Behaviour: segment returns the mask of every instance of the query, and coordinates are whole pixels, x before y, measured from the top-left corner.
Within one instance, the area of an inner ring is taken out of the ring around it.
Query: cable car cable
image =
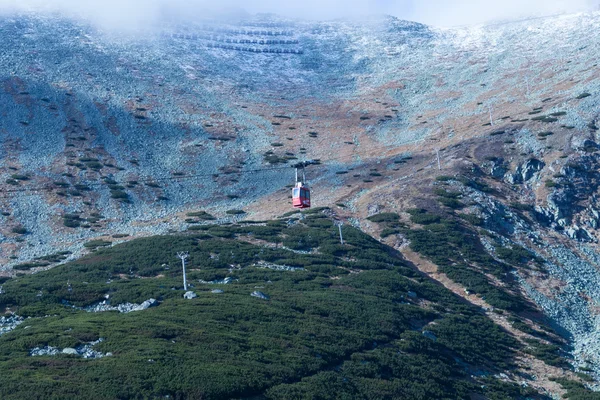
[[[285,167],[281,167],[257,169],[242,171],[233,171],[217,173],[208,173],[179,176],[156,178],[152,178],[141,180],[135,180],[139,184],[172,181],[178,181],[206,177],[215,177],[215,175],[221,176],[246,174],[255,173],[285,170],[289,169],[289,165]],[[39,192],[59,190],[56,186],[50,186],[53,184],[49,184],[45,186],[27,188],[11,189],[5,190],[0,194],[0,198],[11,198],[5,194],[32,192]],[[93,182],[95,183],[80,183],[88,187],[101,187],[106,185],[108,183]],[[126,184],[122,182],[116,182],[115,185]]]
[[[134,180],[139,184],[144,184],[160,182],[177,181],[209,177],[233,175],[242,175],[246,174],[266,172],[286,170],[290,168],[301,168],[313,165],[322,165],[322,159],[313,159],[281,167],[263,168],[248,170],[196,174],[142,179],[140,180]],[[22,193],[27,193],[26,196],[33,195],[40,192],[50,192],[62,189],[50,183],[44,186],[7,189],[0,193],[0,199],[11,199],[13,194]],[[75,184],[88,187],[102,187],[108,184],[105,182],[98,182],[84,183],[83,181]],[[419,139],[411,142],[403,143],[402,146],[409,145],[415,143],[423,142],[424,139]],[[328,158],[326,161],[338,161],[347,157],[339,157]],[[113,185],[127,185],[129,182],[118,182],[114,181]],[[104,179],[108,177],[101,177]]]

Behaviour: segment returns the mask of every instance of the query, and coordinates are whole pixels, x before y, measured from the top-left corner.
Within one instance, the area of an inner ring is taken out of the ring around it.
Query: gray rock
[[[572,239],[576,239],[582,241],[592,241],[590,234],[586,230],[574,225],[566,230],[566,233],[568,237]]]
[[[588,226],[594,229],[598,229],[600,226],[600,213],[592,206],[590,206],[588,210],[588,214],[589,216],[586,222]]]
[[[251,293],[251,296],[254,297],[259,298],[265,300],[269,300],[270,298],[269,296],[262,292],[258,291],[255,291]]]
[[[197,297],[198,297],[196,293],[192,291],[188,291],[182,296],[186,299],[193,299]]]
[[[291,271],[289,272],[304,270],[304,268],[300,267],[293,267],[285,265],[280,265],[267,262],[263,261],[260,261],[255,265],[260,268],[265,268],[280,271]]]
[[[7,333],[13,330],[18,326],[24,321],[23,317],[20,317],[16,315],[11,315],[13,316],[5,317],[0,317],[0,335]]]
[[[523,181],[526,182],[533,178],[535,174],[540,171],[544,168],[546,164],[539,160],[532,158],[523,164],[520,171]]]
[[[597,150],[600,146],[595,142],[591,140],[587,139],[585,140],[584,140],[579,144],[578,149],[582,151]]]
[[[209,281],[199,280],[199,283],[206,284],[216,284],[214,285],[221,284],[229,284],[238,280],[231,277],[226,277],[225,279],[219,280]]]
[[[497,159],[491,163],[490,170],[490,175],[493,177],[498,178],[502,178],[506,174],[508,170],[503,159]]]
[[[573,211],[574,200],[575,195],[572,190],[568,189],[561,189],[552,192],[548,195],[547,200],[548,208],[553,214],[556,221],[563,219],[570,221]]]
[[[51,356],[56,355],[60,353],[60,350],[54,347],[50,346],[47,346],[43,347],[37,347],[31,350],[29,354],[33,357],[40,356]]]
[[[513,184],[520,183],[524,183],[529,181],[540,171],[547,165],[543,162],[534,158],[532,158],[517,167],[516,171],[513,173],[507,173],[504,178],[507,182]]]
[[[214,289],[216,290],[212,290],[211,293],[216,294],[220,294],[224,293],[224,291],[220,289]]]
[[[519,178],[521,177],[518,174],[510,172],[507,172],[504,177],[504,180],[508,183],[512,184],[521,183]]]
[[[138,311],[142,311],[154,306],[158,305],[157,300],[153,299],[149,299],[140,304],[126,303],[120,304],[116,306],[112,306],[105,301],[82,309],[88,312],[92,312],[96,313],[98,312],[117,311],[121,313],[126,313]]]
[[[158,303],[156,299],[151,298],[151,299],[145,301],[138,307],[133,311],[138,311],[145,310],[151,307],[158,305]]]
[[[550,210],[546,208],[536,205],[534,208],[536,217],[539,221],[545,223],[543,224],[549,225],[555,221],[555,217],[554,213]]]
[[[65,348],[61,350],[52,346],[38,347],[35,348],[30,351],[30,356],[54,356],[59,354],[63,354],[80,356],[87,359],[96,358],[102,358],[108,356],[112,356],[112,353],[104,353],[94,350],[93,347],[98,344],[104,341],[103,337],[97,340],[84,345],[81,345],[76,348]]]

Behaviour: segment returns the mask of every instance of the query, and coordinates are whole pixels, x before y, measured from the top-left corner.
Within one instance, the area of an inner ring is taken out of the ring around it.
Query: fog
[[[600,1],[596,0],[467,0],[417,0],[413,2],[414,8],[411,16],[416,20],[429,24],[447,26],[476,24],[491,21],[540,16],[596,10]]]
[[[355,17],[371,14],[389,14],[402,18],[438,26],[449,26],[475,24],[497,20],[594,10],[598,8],[599,0],[411,0],[294,0],[290,1],[272,0],[219,0],[215,7],[215,1],[203,0],[0,0],[0,13],[18,11],[57,12],[91,20],[102,26],[112,28],[134,28],[158,20],[166,15],[176,16],[199,17],[221,13],[275,13],[291,17],[315,19],[331,19],[345,17]]]

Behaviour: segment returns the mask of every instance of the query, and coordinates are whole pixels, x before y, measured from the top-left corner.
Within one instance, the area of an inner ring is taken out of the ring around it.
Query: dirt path
[[[474,305],[480,307],[490,319],[507,331],[525,345],[524,338],[534,338],[512,327],[511,323],[507,320],[507,316],[495,313],[492,306],[491,306],[478,296],[466,293],[465,288],[455,283],[444,274],[439,272],[437,266],[429,261],[423,258],[417,253],[411,250],[407,245],[398,249],[406,259],[415,265],[419,270],[440,283],[445,287]],[[558,368],[550,366],[530,355],[520,352],[516,360],[520,371],[525,372],[520,377],[513,373],[508,374],[511,380],[519,384],[524,383],[543,393],[561,396],[567,392],[558,384],[550,380],[551,377],[563,377],[578,380],[576,377]]]

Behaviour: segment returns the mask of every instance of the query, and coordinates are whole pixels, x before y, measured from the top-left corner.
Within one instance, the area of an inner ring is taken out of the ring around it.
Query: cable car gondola
[[[306,209],[311,207],[311,195],[310,188],[306,184],[305,172],[304,171],[305,163],[302,163],[295,166],[296,172],[296,184],[292,191],[293,205],[294,208],[302,209]],[[298,171],[300,167],[302,170],[302,180],[299,180]]]

